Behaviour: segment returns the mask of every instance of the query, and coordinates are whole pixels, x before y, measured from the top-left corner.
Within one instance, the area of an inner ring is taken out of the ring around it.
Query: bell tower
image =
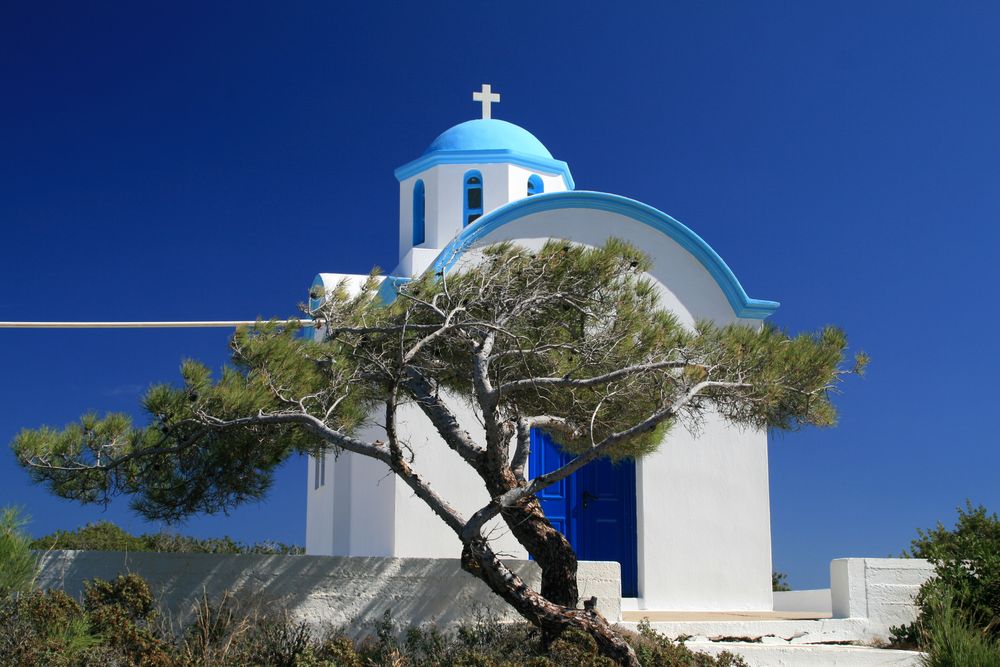
[[[500,102],[500,95],[493,92],[489,84],[483,84],[482,89],[473,93],[473,100],[481,103],[481,118],[455,125],[438,136],[418,158],[396,169],[395,175],[400,184],[399,265],[394,273],[401,276],[415,275],[426,269],[441,250],[463,229],[508,203],[527,197],[574,189],[574,183],[567,164],[554,158],[545,146],[527,130],[506,121],[492,118],[492,105]]]

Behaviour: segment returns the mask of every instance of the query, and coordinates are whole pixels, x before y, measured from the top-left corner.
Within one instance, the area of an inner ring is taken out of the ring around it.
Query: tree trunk
[[[545,515],[538,500],[532,497],[519,506],[505,509],[502,515],[507,525],[518,540],[528,551],[538,564],[542,572],[540,594],[549,601],[565,607],[576,608],[578,604],[577,556],[573,548],[563,534],[553,527]]]
[[[540,595],[551,602],[565,607],[576,608],[578,604],[577,557],[575,551],[563,534],[553,527],[545,515],[537,498],[532,496],[513,507],[504,508],[501,514],[512,533],[519,542],[533,557],[542,571]],[[491,496],[496,497],[517,487],[518,481],[506,466],[491,475],[483,475]]]
[[[515,574],[504,565],[484,540],[477,540],[464,544],[461,567],[483,581],[522,616],[547,634],[558,635],[571,628],[585,633],[594,638],[601,653],[624,667],[641,667],[632,647],[622,638],[599,612],[589,609],[583,610],[554,604],[538,593],[532,590]]]

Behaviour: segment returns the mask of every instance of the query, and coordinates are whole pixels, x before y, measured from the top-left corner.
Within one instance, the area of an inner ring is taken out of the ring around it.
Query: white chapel
[[[445,272],[468,247],[506,240],[536,248],[552,237],[597,247],[613,237],[629,241],[653,258],[652,276],[661,291],[661,303],[689,325],[700,319],[757,326],[778,308],[777,302],[751,299],[722,258],[691,229],[652,206],[612,193],[576,190],[568,164],[554,157],[537,137],[517,125],[490,117],[499,96],[486,85],[473,98],[482,103],[482,117],[455,125],[438,136],[418,157],[394,170],[399,184],[399,263],[390,276],[404,279],[432,269]],[[621,563],[623,605],[637,609],[703,611],[772,610],[767,432],[735,428],[710,417],[696,435],[675,427],[656,452],[637,461],[616,465],[598,461],[543,492],[542,503],[547,515],[576,548],[580,560],[613,560]],[[379,461],[346,453],[309,460],[306,553],[317,555],[459,558],[461,545],[455,535]],[[470,514],[490,500],[479,478],[441,441],[422,413],[413,408],[399,420],[416,452],[413,467],[461,511]],[[566,456],[541,432],[532,440],[531,472],[554,468]],[[524,559],[528,555],[500,523],[495,532],[497,552]],[[322,272],[313,283],[332,290],[342,279],[359,286],[367,277]],[[470,411],[462,423],[474,435],[480,427]],[[374,422],[359,436],[381,438]]]

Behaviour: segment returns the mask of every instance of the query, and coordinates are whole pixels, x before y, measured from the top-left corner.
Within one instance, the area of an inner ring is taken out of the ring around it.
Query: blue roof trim
[[[575,186],[568,164],[563,161],[506,149],[490,149],[488,150],[461,150],[435,151],[424,155],[396,169],[394,173],[398,181],[402,181],[435,166],[446,164],[483,164],[508,163],[552,174],[558,174],[562,176],[568,190],[572,190]]]
[[[314,298],[312,295],[314,287],[324,287],[324,282],[321,275],[317,274],[311,284],[308,295],[309,296],[308,303],[308,308],[310,312],[317,310],[322,305],[324,298]]]
[[[776,311],[780,304],[775,301],[753,299],[749,297],[728,265],[705,241],[689,228],[665,213],[635,200],[612,194],[587,191],[573,191],[542,194],[514,201],[483,216],[462,230],[448,246],[443,249],[433,264],[435,271],[446,271],[476,242],[504,225],[529,215],[551,210],[579,208],[605,211],[625,216],[647,225],[668,236],[693,255],[709,273],[719,286],[738,318],[765,319]]]
[[[395,301],[400,286],[411,281],[412,278],[396,276],[386,276],[380,285],[376,296],[386,305],[390,304]]]

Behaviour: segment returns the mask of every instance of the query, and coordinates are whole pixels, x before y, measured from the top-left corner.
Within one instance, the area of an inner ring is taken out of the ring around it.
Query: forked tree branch
[[[454,414],[435,392],[429,381],[416,369],[411,366],[407,370],[407,375],[400,386],[407,391],[422,411],[430,420],[447,445],[456,452],[475,469],[480,469],[484,451],[461,426]]]
[[[395,456],[385,447],[379,446],[377,442],[366,443],[329,428],[317,418],[311,415],[298,413],[284,413],[226,420],[208,418],[208,422],[215,428],[221,429],[259,425],[292,424],[300,425],[330,443],[347,451],[379,460],[389,466],[414,492],[436,514],[460,537],[467,523],[463,516],[442,497],[399,456]]]
[[[655,412],[642,421],[629,428],[609,435],[594,446],[557,469],[534,477],[529,483],[512,489],[492,499],[489,504],[477,511],[470,520],[480,527],[501,512],[503,508],[513,506],[526,497],[534,494],[564,479],[595,459],[599,458],[621,442],[652,430],[661,423],[678,415],[683,408],[698,397],[704,390],[715,387],[739,388],[752,386],[746,383],[714,381],[704,381],[695,385],[681,397],[666,407]],[[467,526],[466,532],[475,530]]]

